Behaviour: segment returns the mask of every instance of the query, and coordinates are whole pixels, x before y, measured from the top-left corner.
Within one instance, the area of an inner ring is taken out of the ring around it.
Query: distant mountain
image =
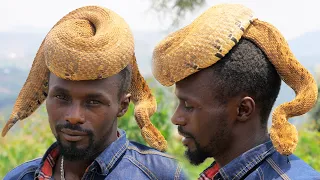
[[[28,71],[30,68],[35,55],[40,45],[46,34],[44,33],[8,33],[0,32],[0,40],[1,38],[0,47],[0,109],[6,106],[12,106],[15,99],[27,76]],[[304,34],[298,38],[288,41],[292,51],[301,63],[314,75],[316,66],[320,64],[320,54],[318,42],[320,41],[320,31],[317,31]],[[138,65],[143,76],[151,76],[151,62],[153,49],[160,40],[168,34],[164,32],[153,32],[133,31],[135,42],[135,49]],[[292,100],[295,95],[293,91],[283,83],[279,96],[275,105]]]
[[[318,44],[320,40],[320,31],[316,31],[314,32],[310,32],[306,33],[301,36],[290,41],[289,42],[290,47],[294,53],[301,57],[305,56],[309,56],[320,57],[319,45]],[[320,59],[317,59],[317,62],[320,63]]]
[[[40,45],[46,34],[47,33],[20,33],[0,32],[0,67],[17,67],[23,69],[28,69],[30,68],[35,55]],[[316,64],[320,64],[320,52],[317,48],[319,47],[317,43],[320,41],[320,31],[307,33],[295,39],[288,41],[289,44],[293,52],[302,64],[306,66],[310,71],[314,71],[314,67]],[[168,34],[165,32],[155,32],[133,31],[135,42],[136,53],[137,59],[139,66],[143,74],[150,75],[150,70],[152,54],[153,49],[158,42]]]

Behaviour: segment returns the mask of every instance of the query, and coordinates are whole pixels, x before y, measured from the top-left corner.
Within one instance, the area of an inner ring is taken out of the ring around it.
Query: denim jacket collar
[[[52,144],[46,152],[42,158],[40,163],[34,174],[34,175],[35,180],[37,176],[38,177],[42,167],[43,167],[44,163],[46,159],[53,150],[57,148],[58,145],[56,141],[55,143]]]
[[[270,139],[268,141],[263,144],[259,145],[240,155],[240,156],[233,160],[225,166],[220,169],[218,175],[222,177],[222,179],[229,179],[236,180],[241,179],[250,171],[257,165],[274,152],[275,152],[275,149]]]
[[[116,141],[115,141],[106,148],[95,160],[99,166],[101,171],[100,171],[103,175],[107,175],[114,166],[119,159],[121,159],[122,156],[125,152],[126,151],[129,144],[129,141],[127,140],[125,131],[118,129],[118,131],[120,135]]]

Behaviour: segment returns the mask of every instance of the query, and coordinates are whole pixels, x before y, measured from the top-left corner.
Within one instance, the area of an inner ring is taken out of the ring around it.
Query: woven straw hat
[[[164,138],[158,130],[154,127],[149,118],[153,115],[157,108],[156,101],[144,79],[140,74],[137,65],[134,52],[134,40],[130,29],[126,22],[118,15],[112,11],[108,9],[96,6],[87,6],[74,10],[65,16],[52,28],[43,41],[37,53],[28,77],[16,101],[11,115],[2,132],[2,136],[5,136],[9,129],[18,121],[26,118],[39,107],[46,98],[48,91],[48,74],[50,72],[63,79],[78,81],[81,80],[93,80],[106,78],[118,73],[128,65],[132,66],[132,82],[129,91],[132,95],[131,99],[135,105],[135,117],[141,130],[141,134],[150,146],[162,151],[166,149],[167,144]]]
[[[277,151],[285,155],[292,154],[296,147],[298,139],[298,134],[296,128],[286,120],[291,117],[301,115],[307,112],[312,108],[316,101],[318,92],[315,81],[311,74],[304,68],[294,56],[284,38],[278,30],[270,24],[254,18],[252,11],[244,6],[235,4],[220,4],[209,9],[189,25],[173,33],[159,43],[156,47],[153,54],[153,73],[156,79],[163,85],[170,86],[200,70],[208,67],[214,64],[226,55],[238,42],[242,38],[248,39],[257,45],[267,56],[276,69],[282,80],[294,90],[296,94],[295,100],[280,105],[274,110],[272,118],[272,126],[270,130],[270,135],[273,143]]]

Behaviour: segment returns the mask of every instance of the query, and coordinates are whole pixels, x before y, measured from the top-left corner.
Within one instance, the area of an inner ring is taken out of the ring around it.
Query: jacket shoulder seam
[[[26,175],[30,173],[31,173],[37,169],[37,167],[33,167],[35,168],[31,168],[24,172],[19,176],[18,180],[20,180]]]
[[[257,170],[258,170],[258,173],[261,180],[264,180],[264,174],[260,166]]]
[[[143,172],[151,179],[157,179],[157,178],[148,168],[138,161],[131,156],[127,155],[126,155],[122,158],[126,158],[127,159],[134,164]]]
[[[285,180],[290,180],[290,179],[287,174],[285,174],[277,164],[269,157],[269,158],[266,159],[266,160],[271,167],[278,173],[281,177],[282,178]]]
[[[21,166],[28,163],[41,159],[41,157],[37,157],[39,158],[35,158],[31,160],[27,161],[23,163],[18,166],[17,166],[8,172],[7,174],[9,174]],[[24,175],[26,175],[28,173],[29,173],[34,170],[38,168],[39,167],[34,167],[36,168],[28,168],[24,171],[22,173],[19,177],[20,180]]]
[[[138,152],[139,154],[148,155],[158,155],[166,157],[172,159],[176,159],[175,157],[164,153],[153,150],[142,150],[137,148],[137,147],[130,145],[129,145],[127,149],[128,149]]]
[[[177,180],[179,179],[181,172],[182,169],[180,165],[179,164],[176,170],[174,179]]]

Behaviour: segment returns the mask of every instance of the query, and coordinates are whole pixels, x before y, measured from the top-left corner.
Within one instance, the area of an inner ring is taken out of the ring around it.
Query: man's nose
[[[171,121],[173,124],[182,126],[186,125],[186,119],[184,115],[183,117],[183,114],[180,109],[179,106],[174,113],[171,119]]]
[[[85,121],[85,119],[83,115],[83,110],[80,103],[72,103],[72,104],[69,108],[69,109],[68,113],[66,117],[66,121],[68,121],[72,124],[83,124]]]

